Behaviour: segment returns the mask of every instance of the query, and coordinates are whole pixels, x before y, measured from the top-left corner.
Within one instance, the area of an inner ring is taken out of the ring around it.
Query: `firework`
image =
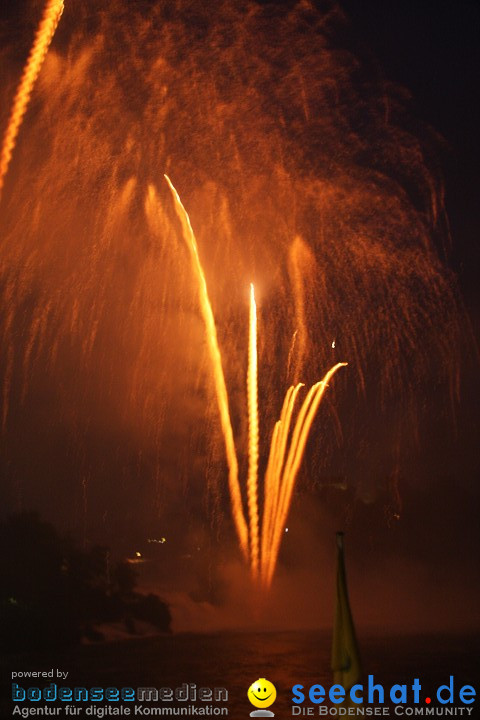
[[[216,392],[229,469],[229,483],[233,514],[242,552],[246,555],[248,551],[248,532],[242,506],[241,493],[238,478],[238,464],[230,418],[228,398],[223,371],[221,355],[218,343],[215,323],[204,273],[199,257],[197,244],[190,220],[177,192],[167,175],[165,177],[174,197],[175,205],[182,227],[183,234],[190,251],[194,270],[198,282],[200,305],[206,329],[207,340],[214,378]]]
[[[247,486],[250,535],[250,559],[253,578],[257,579],[259,562],[259,522],[258,499],[258,474],[259,440],[258,395],[257,350],[257,315],[253,283],[250,287],[249,343],[248,350],[248,364],[247,383],[249,439],[248,444],[248,452],[249,456]]]
[[[171,180],[165,176],[173,197],[185,240],[191,253],[193,269],[198,283],[200,304],[205,327],[216,391],[229,468],[229,484],[232,513],[241,549],[246,557],[248,549],[252,577],[255,582],[260,578],[264,589],[270,588],[277,562],[283,528],[287,518],[298,473],[311,427],[328,382],[338,369],[347,363],[337,363],[325,376],[323,380],[313,385],[306,397],[298,415],[288,447],[289,431],[296,397],[303,384],[289,388],[286,395],[280,420],[275,426],[270,449],[270,457],[264,484],[264,519],[262,524],[263,536],[260,546],[259,530],[258,473],[259,439],[258,403],[257,340],[257,313],[253,283],[250,286],[250,303],[247,383],[248,411],[248,454],[249,458],[247,484],[248,528],[243,513],[242,496],[238,476],[238,463],[229,412],[229,405],[215,323],[204,272],[200,259],[194,232],[189,217]]]
[[[15,146],[16,141],[23,118],[26,112],[33,89],[63,11],[64,5],[63,0],[48,0],[44,10],[44,13],[36,34],[34,43],[23,72],[13,103],[6,131],[4,135],[0,153],[0,198],[5,179]]]
[[[248,392],[245,398],[245,351],[248,341],[243,289],[252,278],[261,303],[261,331],[258,336],[258,409],[263,438],[270,432],[272,444],[258,442],[259,577],[269,580],[264,558],[273,551],[306,435],[302,435],[321,387],[309,396],[311,386],[339,359],[348,358],[350,371],[338,375],[316,426],[321,439],[304,450],[305,478],[319,478],[323,472],[342,473],[358,487],[371,470],[371,448],[376,448],[375,475],[388,489],[397,481],[399,461],[413,451],[429,415],[433,384],[456,397],[462,330],[455,282],[439,251],[443,231],[442,184],[430,162],[433,139],[426,129],[410,132],[402,92],[359,71],[360,62],[340,40],[341,13],[333,4],[322,10],[304,3],[217,2],[213,8],[198,2],[100,3],[85,0],[62,19],[62,47],[51,46],[35,86],[35,108],[24,115],[29,93],[22,94],[5,137],[15,138],[23,116],[22,137],[10,164],[11,191],[0,215],[0,264],[2,408],[6,502],[18,506],[29,497],[48,515],[48,495],[54,492],[72,513],[65,521],[87,533],[105,523],[112,534],[125,518],[119,508],[127,508],[131,526],[153,525],[181,495],[192,514],[203,512],[201,494],[207,480],[210,508],[219,526],[225,514],[224,478],[226,453],[235,527],[245,557],[251,557],[250,518],[255,515],[254,492],[242,498],[239,476],[248,476]],[[196,232],[195,244],[184,210],[159,178],[164,171],[175,180]],[[3,87],[2,107],[10,106],[7,83]],[[398,505],[398,489],[393,486],[391,505]],[[300,422],[304,392],[310,399]],[[187,476],[194,491],[183,492]],[[282,405],[282,388],[291,386]]]
[[[273,473],[274,502],[275,512],[269,528],[269,535],[265,542],[266,557],[264,558],[262,578],[263,584],[268,588],[272,581],[279,552],[281,539],[287,518],[298,473],[303,457],[306,445],[313,421],[329,381],[340,367],[346,366],[346,363],[338,363],[328,371],[323,380],[317,383],[309,390],[298,415],[291,439],[289,449],[286,455],[286,439],[288,432],[294,404],[294,399],[291,406],[291,410],[287,416],[288,420],[284,434],[284,439],[279,450],[275,452],[275,459]],[[290,396],[295,399],[294,391],[301,388],[297,386]]]

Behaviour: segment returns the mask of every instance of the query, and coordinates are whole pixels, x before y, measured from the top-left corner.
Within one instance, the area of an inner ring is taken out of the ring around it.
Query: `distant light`
[[[288,533],[289,532],[289,528],[287,526],[285,529],[285,533]]]
[[[162,543],[162,544],[166,542],[166,538],[165,537],[161,537],[163,538],[160,538],[160,543]]]
[[[335,340],[333,340],[331,344],[332,349],[334,349],[336,344]]]
[[[136,557],[140,558],[141,557],[142,557],[141,553],[138,551],[135,552]]]

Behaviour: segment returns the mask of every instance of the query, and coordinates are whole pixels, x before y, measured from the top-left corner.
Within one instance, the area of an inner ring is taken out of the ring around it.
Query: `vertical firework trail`
[[[247,490],[250,537],[250,559],[253,578],[257,580],[259,560],[259,522],[258,499],[258,475],[259,441],[258,397],[257,342],[257,313],[253,283],[250,285],[250,293],[249,333],[248,356],[247,385],[248,411],[248,467]]]
[[[2,193],[4,182],[12,156],[21,124],[26,111],[35,82],[39,74],[64,8],[64,0],[48,0],[29,56],[26,64],[14,99],[7,127],[4,135],[0,153],[0,200]]]
[[[241,494],[238,476],[238,464],[230,416],[228,398],[215,322],[211,305],[205,276],[199,256],[197,242],[187,213],[175,188],[167,175],[165,177],[173,196],[176,211],[181,224],[184,237],[190,252],[193,268],[197,278],[200,306],[206,329],[207,342],[213,371],[214,381],[229,469],[229,486],[232,505],[233,516],[242,551],[245,557],[248,553],[248,531],[243,510]]]

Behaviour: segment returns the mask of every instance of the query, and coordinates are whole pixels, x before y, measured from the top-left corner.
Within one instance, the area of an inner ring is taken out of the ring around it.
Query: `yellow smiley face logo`
[[[264,678],[259,678],[249,687],[247,695],[251,704],[258,708],[266,708],[273,704],[276,698],[276,688],[272,683]]]

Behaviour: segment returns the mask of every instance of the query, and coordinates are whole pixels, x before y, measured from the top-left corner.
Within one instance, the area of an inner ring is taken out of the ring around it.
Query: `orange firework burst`
[[[341,32],[342,12],[331,3],[178,0],[174,2],[78,1],[62,20],[62,42],[49,46],[63,3],[49,2],[5,126],[0,182],[4,180],[21,123],[21,136],[0,216],[0,362],[4,435],[1,450],[9,502],[35,494],[38,485],[67,495],[75,527],[98,527],[114,514],[106,487],[115,488],[116,506],[131,508],[132,524],[156,523],[178,499],[180,478],[190,478],[192,488],[203,487],[207,477],[209,512],[221,522],[226,455],[235,529],[242,552],[267,587],[278,555],[280,521],[288,509],[313,416],[322,397],[321,443],[312,443],[304,460],[311,477],[320,478],[323,472],[344,473],[360,493],[372,461],[389,510],[398,504],[398,459],[412,453],[438,396],[456,397],[463,328],[455,281],[440,252],[443,235],[442,185],[433,162],[435,137],[424,127],[414,136],[401,90],[365,73]],[[250,333],[243,319],[245,282],[253,277],[262,296],[261,330],[256,337],[252,297]],[[315,381],[340,359],[349,359],[349,393],[344,372],[335,377],[335,403]],[[8,109],[17,73],[13,48],[6,82],[0,86],[1,106]],[[191,221],[173,189],[157,181],[162,171],[175,178]],[[195,489],[184,501],[194,516],[205,509]],[[272,430],[270,453],[256,437],[259,416],[263,438]],[[247,398],[244,389],[246,343],[249,347]],[[282,407],[273,388],[289,388]],[[35,107],[25,113],[35,82]],[[39,510],[48,512],[47,499],[38,499]]]

